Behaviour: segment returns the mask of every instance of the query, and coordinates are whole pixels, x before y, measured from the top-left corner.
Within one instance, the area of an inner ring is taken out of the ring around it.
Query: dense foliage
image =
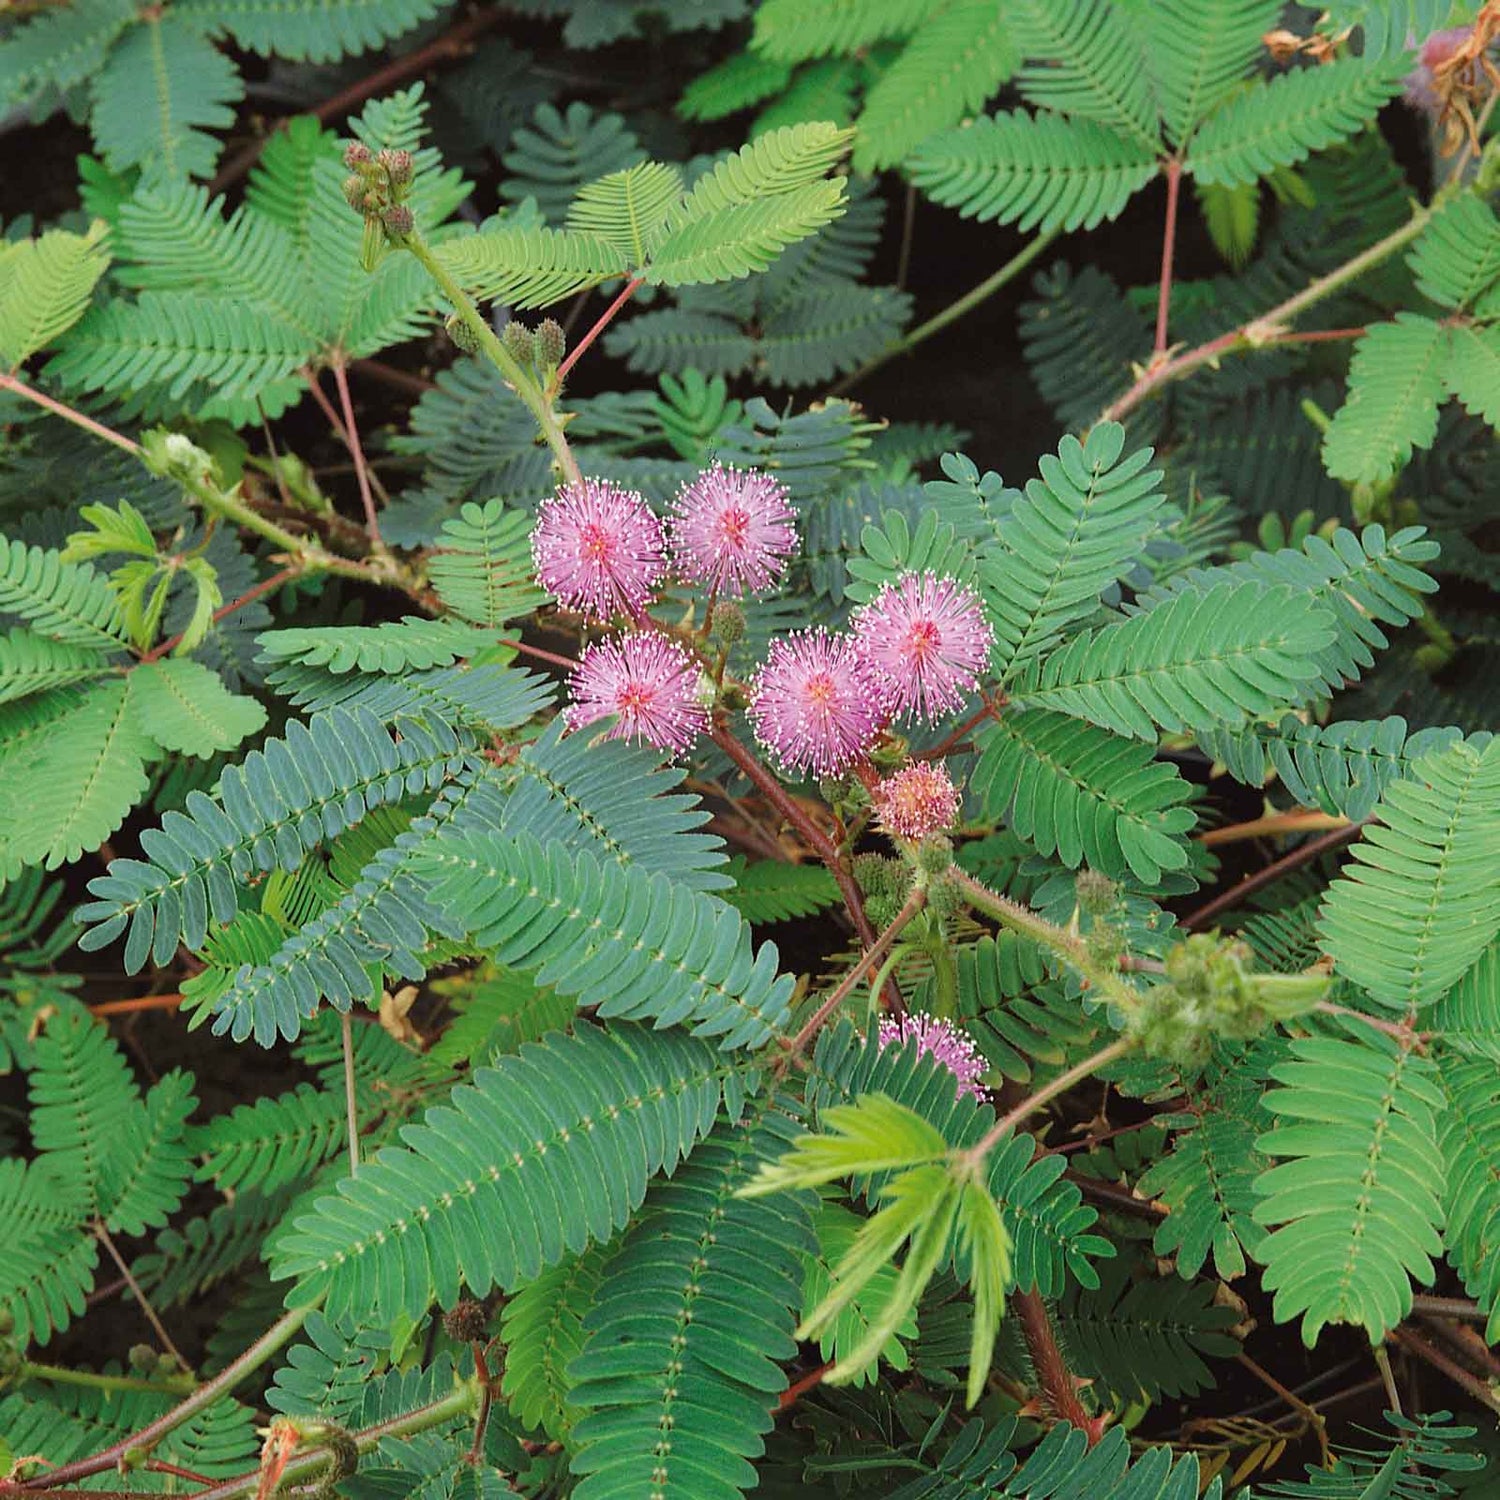
[[[734,1500],[739,1495],[1417,1500],[1500,1488],[1500,636],[1500,142],[1500,3],[1384,0],[515,0],[463,10],[441,0],[20,0],[0,20],[0,922],[0,1492]],[[969,332],[983,304],[1019,292],[1017,361]],[[1034,400],[1056,429],[1003,439],[1028,467],[1010,484],[982,463]],[[997,268],[968,291],[947,237],[966,221]],[[955,394],[966,356],[985,383],[978,405]]]

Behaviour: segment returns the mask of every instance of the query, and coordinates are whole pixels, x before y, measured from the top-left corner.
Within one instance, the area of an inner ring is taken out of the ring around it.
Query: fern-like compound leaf
[[[573,1429],[573,1471],[584,1476],[574,1492],[581,1500],[607,1500],[641,1493],[729,1500],[758,1483],[751,1459],[760,1456],[786,1376],[780,1365],[795,1355],[793,1310],[801,1298],[802,1254],[814,1248],[806,1194],[784,1192],[752,1199],[735,1197],[761,1164],[779,1157],[797,1131],[792,1122],[770,1110],[737,1126],[721,1125],[672,1179],[654,1186],[631,1233],[610,1256],[585,1321],[586,1344],[570,1368],[570,1401],[584,1413]]]
[[[1461,326],[1452,328],[1444,375],[1445,387],[1470,413],[1494,427],[1500,427],[1500,323],[1483,326]]]
[[[307,1178],[343,1146],[346,1131],[345,1102],[341,1095],[301,1082],[288,1093],[237,1106],[234,1110],[188,1131],[188,1147],[199,1160],[197,1180],[215,1182],[221,1189],[270,1193]]]
[[[663,225],[683,193],[683,182],[677,167],[648,161],[602,177],[580,188],[568,211],[567,228],[610,242],[632,268],[643,265]]]
[[[130,707],[138,725],[166,751],[206,758],[234,748],[266,724],[266,710],[253,698],[228,692],[218,674],[199,663],[181,658],[170,658],[138,665],[129,675]]]
[[[575,1381],[570,1369],[585,1343],[584,1318],[594,1304],[610,1248],[597,1243],[579,1255],[568,1257],[530,1281],[507,1300],[502,1313],[501,1334],[506,1351],[502,1390],[513,1412],[529,1426],[542,1428],[554,1441],[565,1441],[581,1413],[569,1398]]]
[[[1500,739],[1491,739],[1482,749],[1462,740],[1425,756],[1388,787],[1345,872],[1329,886],[1319,925],[1321,945],[1341,974],[1362,987],[1379,1004],[1404,1013],[1409,1007],[1428,1005],[1446,993],[1477,960],[1500,929],[1500,873],[1494,853],[1500,844]]]
[[[478,625],[494,629],[537,608],[546,596],[535,584],[529,545],[532,520],[524,511],[506,508],[498,499],[481,504],[469,502],[443,526],[428,564],[429,579],[446,609]]]
[[[16,627],[0,637],[0,703],[8,702],[50,689],[84,683],[114,671],[109,657],[87,646],[59,641],[22,627]]]
[[[653,1033],[626,1024],[532,1044],[454,1090],[450,1101],[402,1131],[403,1146],[384,1148],[280,1238],[271,1267],[275,1280],[298,1278],[297,1301],[327,1292],[326,1315],[337,1320],[351,1313],[367,1321],[419,1316],[435,1297],[450,1307],[463,1286],[481,1297],[493,1286],[511,1287],[621,1228],[644,1199],[648,1180],[657,1170],[672,1168],[712,1126],[721,1094],[722,1063],[712,1048],[680,1031]]]
[[[1018,705],[1054,709],[1089,721],[1114,732],[1155,742],[1157,724],[1170,731],[1213,727],[1280,710],[1297,701],[1317,672],[1315,657],[1334,637],[1333,615],[1294,590],[1237,583],[1183,595],[1123,622],[1081,634],[1019,680],[1011,697]]]
[[[1500,278],[1500,219],[1482,196],[1466,193],[1453,198],[1432,216],[1406,259],[1423,294],[1445,307],[1460,309],[1474,306],[1482,317],[1488,311],[1486,295]]]
[[[1408,733],[1406,721],[1398,716],[1369,721],[1347,720],[1324,725],[1311,724],[1289,715],[1277,725],[1255,724],[1240,730],[1201,731],[1197,736],[1199,745],[1239,781],[1258,787],[1273,773],[1298,803],[1359,822],[1368,816],[1391,782],[1410,773],[1412,765],[1431,751],[1443,748],[1462,736],[1457,729],[1430,728]]]
[[[1432,319],[1404,311],[1389,322],[1375,324],[1359,341],[1350,367],[1349,394],[1324,436],[1324,462],[1331,476],[1351,482],[1375,483],[1390,477],[1409,461],[1414,449],[1430,448],[1437,432],[1438,410],[1446,394],[1445,378],[1451,345],[1450,330]]]
[[[1441,1121],[1439,1142],[1447,1172],[1444,1237],[1448,1258],[1463,1278],[1465,1287],[1487,1317],[1486,1339],[1492,1342],[1500,1333],[1500,1094],[1492,1061],[1446,1061],[1439,1079],[1447,1100],[1447,1109]]]
[[[653,1020],[657,1026],[687,1025],[698,1035],[718,1038],[724,1048],[756,1046],[783,1032],[790,1004],[792,977],[777,975],[777,950],[769,942],[753,953],[743,918],[722,903],[638,868],[607,865],[587,849],[571,853],[523,834],[513,840],[475,835],[441,839],[414,854],[414,872],[430,884],[430,900],[500,963],[536,974],[537,980],[598,1009],[600,1016]]]
[[[28,102],[50,86],[62,92],[99,73],[117,36],[138,16],[132,0],[77,0],[74,4],[44,10],[8,34],[0,45],[0,107],[8,108]]]
[[[997,637],[991,663],[1004,680],[1051,648],[1069,625],[1095,611],[1100,593],[1129,570],[1154,526],[1164,497],[1159,470],[1150,469],[1151,449],[1140,449],[1123,458],[1124,430],[1117,424],[1098,424],[1084,444],[1065,436],[1056,456],[1044,456],[1040,463],[1041,477],[1028,483],[1025,497],[1012,506],[995,544],[982,555],[981,577],[988,613]]]
[[[997,816],[1044,855],[1055,855],[1071,869],[1086,864],[1116,879],[1132,875],[1149,886],[1158,883],[1164,870],[1185,869],[1189,859],[1185,840],[1197,818],[1186,805],[1191,789],[1171,765],[1155,760],[1152,748],[1050,711],[1008,712],[977,736],[981,751],[970,786],[990,816]]]
[[[1143,38],[1133,35],[1122,10],[1106,0],[1020,0],[1014,12],[1025,56],[1038,61],[1023,69],[1018,83],[1024,98],[1039,107],[1100,122],[1150,152],[1159,150],[1159,125]]]
[[[927,137],[958,124],[965,115],[979,110],[1012,74],[1020,60],[1008,11],[985,0],[950,0],[927,21],[869,91],[859,119],[854,164],[861,173],[899,164]]]
[[[1196,1453],[1178,1459],[1171,1448],[1160,1446],[1148,1449],[1133,1462],[1129,1437],[1123,1428],[1113,1428],[1091,1447],[1089,1435],[1081,1428],[1062,1421],[1054,1425],[1028,1455],[1025,1464],[1004,1488],[994,1492],[998,1500],[1024,1500],[1044,1494],[1051,1500],[1205,1500],[1223,1500],[1222,1480],[1218,1475],[1204,1487]]]
[[[310,62],[332,62],[347,54],[365,52],[429,19],[439,9],[436,0],[184,0],[172,8],[173,15],[209,31],[224,31],[240,46],[251,52]]]
[[[913,182],[937,203],[957,209],[963,217],[1016,225],[1022,232],[1091,229],[1115,217],[1159,169],[1156,153],[1140,142],[1090,120],[1016,111],[980,118],[971,125],[930,137],[917,149],[909,163]]]
[[[1445,1046],[1468,1056],[1483,1057],[1500,1063],[1500,941],[1493,942],[1446,996],[1435,1005],[1431,1013],[1432,1024],[1443,1037]]]
[[[98,651],[122,651],[126,638],[119,599],[106,578],[87,563],[64,562],[57,551],[0,538],[0,609],[29,622],[35,631],[51,639]]]
[[[1156,0],[1144,13],[1146,32],[1145,59],[1168,141],[1179,147],[1250,72],[1262,52],[1262,37],[1276,26],[1281,13],[1276,0]]]
[[[703,121],[718,120],[782,93],[792,81],[793,71],[789,64],[754,52],[739,52],[697,77],[685,88],[676,111],[687,119]],[[763,5],[756,13],[757,25],[762,22],[769,8]],[[790,6],[782,5],[782,9],[801,8],[801,0],[790,0]],[[927,0],[911,0],[925,7]]]
[[[196,790],[187,796],[184,812],[168,812],[159,828],[142,833],[142,846],[150,861],[118,859],[89,886],[96,900],[79,910],[78,921],[94,925],[79,941],[86,948],[103,947],[129,928],[125,964],[132,973],[154,953],[164,963],[180,941],[195,949],[203,946],[211,919],[220,925],[232,921],[240,906],[235,883],[257,870],[296,870],[311,847],[357,823],[367,810],[425,788],[433,789],[467,761],[466,743],[441,721],[400,720],[400,740],[365,709],[333,709],[304,723],[291,723],[285,738],[272,740],[223,774],[216,788],[218,801]]]
[[[380,1368],[389,1352],[389,1338],[380,1330],[333,1323],[318,1310],[312,1310],[303,1326],[303,1340],[287,1350],[286,1363],[278,1368],[266,1393],[266,1403],[272,1410],[289,1415],[342,1423],[358,1412],[364,1403],[368,1384]]]
[[[56,340],[83,315],[98,281],[110,261],[104,242],[105,225],[96,221],[84,235],[53,229],[34,239],[25,238],[0,246],[0,364],[11,370]]]
[[[938,6],[940,0],[823,0],[811,5],[805,0],[766,0],[756,11],[752,44],[756,52],[772,60],[794,62],[836,54],[846,54],[888,38],[913,34]]]
[[[227,130],[235,122],[235,107],[243,97],[244,86],[233,60],[218,49],[184,13],[185,7],[173,7],[170,11],[145,15],[116,45],[93,82],[92,130],[104,162],[117,173],[134,167],[169,178],[206,177],[214,171],[222,146],[222,138],[210,132]]]
[[[757,926],[812,916],[837,904],[839,897],[836,881],[824,866],[811,864],[794,865],[775,860],[746,861],[745,857],[737,855],[730,860],[725,872],[734,880],[733,888],[722,892],[723,899],[738,910],[747,923]]]
[[[533,199],[549,226],[562,226],[573,198],[587,183],[638,164],[646,157],[639,140],[619,113],[598,113],[584,102],[575,100],[563,111],[547,101],[538,105],[528,124],[515,128],[502,161],[511,174],[498,185],[501,197],[516,205]]]
[[[1400,72],[1387,65],[1379,67],[1361,58],[1347,57],[1324,66],[1289,72],[1232,97],[1191,137],[1185,164],[1186,171],[1200,182],[1234,186],[1251,183],[1283,167],[1295,166],[1315,152],[1357,135],[1401,88]]]
[[[1445,1171],[1436,1138],[1436,1119],[1445,1104],[1433,1062],[1362,1024],[1356,1042],[1345,1038],[1306,1038],[1291,1042],[1292,1060],[1271,1070],[1280,1087],[1267,1094],[1264,1106],[1279,1118],[1276,1128],[1259,1139],[1258,1149],[1283,1160],[1258,1179],[1257,1222],[1275,1227],[1256,1253],[1265,1265],[1264,1285],[1275,1293],[1275,1317],[1281,1323],[1301,1316],[1303,1343],[1312,1348],[1324,1324],[1340,1322],[1363,1326],[1372,1340],[1379,1339],[1411,1311],[1411,1278],[1430,1284],[1442,1244],[1435,1226],[1441,1221]]]
[[[573,231],[509,226],[503,222],[478,233],[449,241],[436,249],[436,255],[465,288],[483,300],[499,301],[518,308],[543,307],[627,271],[626,257],[607,240]]]
[[[337,676],[354,671],[392,675],[450,665],[492,643],[495,637],[488,631],[459,622],[410,616],[375,626],[319,627],[275,630],[259,636],[259,661],[268,664],[291,662],[323,669]]]
[[[14,1336],[18,1341],[43,1343],[83,1313],[99,1255],[98,1240],[80,1230],[89,1208],[88,1194],[80,1192],[81,1184],[42,1159],[28,1162],[16,1156],[0,1160],[0,1210],[7,1228],[6,1254],[0,1258],[0,1302],[15,1320]],[[0,1421],[11,1441],[16,1434],[0,1405]]]

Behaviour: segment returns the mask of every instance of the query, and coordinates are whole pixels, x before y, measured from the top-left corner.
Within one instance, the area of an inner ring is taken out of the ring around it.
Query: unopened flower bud
[[[745,630],[745,619],[743,611],[736,603],[721,601],[715,606],[712,625],[712,632],[715,639],[726,648],[732,646],[743,638]]]
[[[393,238],[401,238],[411,233],[414,227],[414,217],[411,210],[403,205],[397,204],[386,208],[380,216],[387,234]]]
[[[1075,890],[1079,906],[1085,913],[1096,917],[1105,915],[1114,909],[1120,890],[1114,881],[1097,871],[1086,869],[1079,872],[1075,880]]]
[[[485,1337],[488,1327],[488,1318],[483,1304],[472,1298],[462,1298],[444,1315],[443,1322],[444,1329],[451,1338],[464,1343],[470,1343]]]
[[[501,334],[501,341],[506,349],[519,363],[530,365],[534,350],[534,337],[532,331],[518,320],[513,319],[506,324]]]
[[[157,1351],[149,1344],[139,1343],[130,1347],[128,1354],[128,1362],[133,1370],[147,1373],[155,1371],[158,1361]]]
[[[379,152],[376,158],[377,163],[384,168],[389,180],[393,186],[404,186],[412,180],[414,167],[412,155],[409,151],[402,149],[386,149]]]
[[[561,325],[549,317],[539,324],[534,334],[534,356],[537,367],[541,369],[555,369],[561,364],[566,352],[566,335]]]
[[[445,330],[453,344],[462,351],[468,353],[477,353],[480,346],[478,338],[466,322],[457,314],[450,314],[445,321]]]
[[[363,143],[356,141],[350,141],[344,146],[343,161],[346,167],[353,169],[368,164],[371,160],[371,154],[368,148]]]
[[[366,206],[367,186],[363,178],[357,174],[352,174],[343,181],[342,190],[347,202],[358,212],[364,212]]]

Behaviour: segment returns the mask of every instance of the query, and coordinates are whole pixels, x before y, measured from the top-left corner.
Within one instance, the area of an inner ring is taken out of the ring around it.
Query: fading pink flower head
[[[779,480],[758,471],[742,471],[716,463],[683,489],[675,501],[670,526],[670,541],[676,566],[685,578],[734,598],[765,589],[778,579],[796,547],[795,514],[787,503],[788,491]]]
[[[1473,33],[1473,27],[1460,26],[1434,32],[1423,40],[1418,50],[1417,65],[1405,79],[1405,97],[1408,103],[1436,117],[1443,109],[1443,101],[1436,86],[1436,72],[1441,65],[1448,62]],[[1415,45],[1415,38],[1408,34],[1408,46]]]
[[[609,716],[617,718],[608,737],[641,740],[674,755],[686,750],[707,725],[707,714],[699,693],[699,668],[680,645],[654,632],[639,632],[592,644],[584,652],[574,672],[571,687],[572,704],[567,711],[568,726],[575,729]]]
[[[883,687],[856,650],[854,640],[817,628],[777,638],[752,684],[750,716],[757,738],[787,771],[833,775],[843,770],[866,751],[887,720]]]
[[[531,549],[539,582],[566,608],[606,620],[620,610],[635,614],[648,602],[665,569],[663,527],[642,496],[603,480],[587,478],[578,483],[565,485],[539,508]]]
[[[954,1023],[918,1011],[900,1019],[883,1015],[878,1022],[877,1040],[882,1051],[891,1046],[914,1042],[920,1054],[931,1056],[955,1076],[958,1094],[983,1099],[983,1094],[978,1082],[987,1069],[987,1063],[967,1033]]]
[[[903,839],[917,841],[952,827],[959,817],[960,797],[946,769],[941,763],[912,762],[878,784],[871,797],[881,826],[886,832]]]
[[[892,714],[937,719],[958,709],[986,666],[993,636],[976,593],[955,581],[930,573],[909,573],[884,586],[876,598],[854,612],[853,628],[860,652],[887,687]]]

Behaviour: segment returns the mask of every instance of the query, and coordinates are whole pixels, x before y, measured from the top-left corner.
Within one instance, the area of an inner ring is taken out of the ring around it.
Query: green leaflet
[[[655,1033],[619,1024],[527,1046],[453,1091],[451,1101],[403,1132],[404,1146],[384,1148],[280,1237],[271,1272],[276,1280],[297,1279],[294,1301],[326,1293],[330,1319],[355,1311],[362,1318],[417,1317],[433,1299],[451,1307],[462,1284],[480,1296],[493,1286],[510,1287],[620,1228],[641,1203],[650,1175],[675,1165],[711,1126],[719,1104],[724,1067],[713,1048],[678,1031]],[[562,1141],[589,1143],[561,1151]]]

